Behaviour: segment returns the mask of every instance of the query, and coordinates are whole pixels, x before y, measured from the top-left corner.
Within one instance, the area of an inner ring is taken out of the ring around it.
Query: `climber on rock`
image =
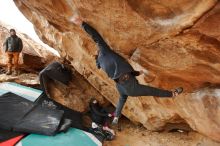
[[[117,104],[112,124],[117,124],[123,108],[128,96],[146,96],[167,97],[174,97],[178,95],[183,92],[183,88],[179,87],[172,91],[165,90],[157,88],[139,84],[137,79],[135,77],[143,73],[143,71],[138,72],[134,70],[130,64],[122,57],[118,54],[113,51],[104,40],[102,37],[95,29],[85,22],[82,19],[79,15],[75,15],[69,20],[76,25],[81,26],[91,37],[97,44],[99,49],[98,52],[98,56],[96,62],[98,68],[102,68],[107,74],[108,76],[116,82],[116,86],[120,95],[119,101]]]

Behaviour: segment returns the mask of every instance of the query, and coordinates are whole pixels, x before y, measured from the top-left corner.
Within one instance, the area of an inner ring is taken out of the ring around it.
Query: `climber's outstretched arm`
[[[96,29],[95,29],[91,26],[82,20],[82,18],[78,16],[76,16],[72,18],[71,21],[72,22],[77,25],[82,27],[91,37],[94,41],[95,42],[98,44],[100,51],[101,52],[103,53],[107,51],[112,50],[110,48],[99,33],[98,33]]]

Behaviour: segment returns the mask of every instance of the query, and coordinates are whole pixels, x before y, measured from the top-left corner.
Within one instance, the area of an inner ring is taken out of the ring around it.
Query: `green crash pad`
[[[43,91],[28,87],[12,82],[2,82],[4,83],[0,83],[0,95],[2,95],[8,92],[12,92],[13,93],[29,100],[33,102],[39,98],[39,97],[43,92]]]
[[[102,146],[101,142],[93,136],[93,135],[83,131],[74,128],[70,128],[66,133],[61,133],[54,136],[47,136],[35,134],[31,134],[26,137],[22,140],[15,146]]]

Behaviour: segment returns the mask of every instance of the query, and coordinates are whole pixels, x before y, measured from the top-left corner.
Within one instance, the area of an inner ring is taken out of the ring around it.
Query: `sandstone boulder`
[[[143,69],[149,73],[138,78],[141,83],[166,89],[172,89],[178,86],[183,86],[185,90],[184,94],[174,99],[164,99],[153,97],[147,97],[129,98],[122,113],[132,121],[142,123],[147,129],[154,130],[159,130],[168,124],[173,123],[188,123],[191,128],[215,140],[220,141],[220,90],[219,86],[220,80],[220,33],[219,29],[220,13],[220,2],[216,0],[170,0],[156,1],[148,0],[144,1],[140,0],[79,0],[58,1],[46,0],[42,1],[36,0],[15,0],[16,5],[33,24],[39,36],[43,41],[56,49],[61,55],[71,61],[73,67],[94,87],[106,98],[115,105],[118,100],[118,94],[115,88],[114,82],[107,78],[106,74],[102,71],[96,68],[95,63],[96,46],[94,43],[82,29],[70,23],[69,19],[77,10],[84,19],[98,30],[115,52],[117,52],[128,60],[136,70]]]

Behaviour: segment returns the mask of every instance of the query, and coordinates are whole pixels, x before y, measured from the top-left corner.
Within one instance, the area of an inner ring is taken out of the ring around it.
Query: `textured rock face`
[[[109,102],[93,87],[89,84],[87,80],[86,80],[77,72],[73,70],[73,78],[71,82],[70,82],[68,86],[64,85],[63,84],[56,81],[49,82],[48,85],[49,88],[48,89],[50,96],[54,98],[57,102],[61,103],[66,106],[70,108],[78,111],[83,112],[87,111],[89,106],[89,101],[93,98],[95,97],[99,102],[100,104],[104,105],[104,106],[109,104]]]
[[[51,60],[55,58],[55,55],[52,53],[46,50],[45,48],[34,41],[26,35],[21,33],[17,32],[17,35],[22,39],[24,47],[22,53],[21,53],[19,62],[22,66],[23,67],[27,69],[27,68],[36,69],[42,69],[46,63],[50,62]],[[0,23],[0,43],[1,41],[0,50],[0,64],[2,65],[6,65],[7,63],[7,57],[4,51],[3,50],[3,44],[5,41],[8,36],[9,38],[9,30],[10,28],[4,24]]]
[[[179,123],[184,122],[189,124],[191,128],[215,140],[220,141],[220,63],[220,3],[216,0],[172,0],[154,1],[148,0],[144,1],[140,0],[92,0],[70,0],[58,1],[46,0],[42,1],[36,0],[15,0],[16,5],[35,26],[36,31],[43,41],[55,48],[60,52],[61,56],[70,60],[74,68],[82,75],[104,96],[115,105],[118,100],[118,94],[114,86],[114,82],[107,78],[106,74],[102,71],[96,68],[95,63],[96,46],[90,38],[78,27],[70,23],[69,19],[77,10],[85,19],[89,23],[98,30],[113,49],[127,59],[136,70],[144,69],[148,74],[138,77],[138,79],[141,83],[166,89],[172,89],[178,86],[183,86],[186,92],[174,99],[164,99],[153,97],[147,97],[129,98],[122,113],[132,121],[141,123],[147,128],[151,130],[158,130],[170,123]]]

